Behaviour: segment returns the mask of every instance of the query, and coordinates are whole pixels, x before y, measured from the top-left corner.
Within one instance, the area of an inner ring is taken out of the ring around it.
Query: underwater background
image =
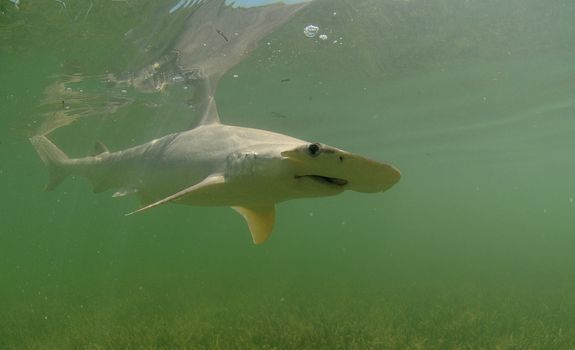
[[[78,116],[76,121],[53,132],[49,137],[73,157],[89,155],[97,139],[116,151],[186,127],[193,117],[180,85],[150,95],[114,87],[105,76],[129,71],[151,59],[134,47],[135,38],[169,42],[179,28],[165,14],[157,13],[155,1],[0,0],[0,349],[573,349],[575,340],[575,1],[563,0],[316,0],[260,43],[257,49],[225,75],[216,94],[223,123],[271,130],[306,140],[321,142],[392,164],[402,171],[402,180],[385,194],[346,193],[336,197],[288,201],[277,206],[276,229],[267,243],[255,247],[243,219],[229,208],[208,208],[168,205],[137,215],[123,216],[140,205],[135,198],[111,198],[112,193],[94,194],[86,179],[68,178],[56,191],[42,192],[48,174],[27,138],[51,115]],[[303,30],[312,23],[325,37],[306,37]]]

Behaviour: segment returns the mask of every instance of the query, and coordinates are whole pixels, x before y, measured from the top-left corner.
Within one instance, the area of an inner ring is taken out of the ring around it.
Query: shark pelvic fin
[[[247,223],[251,233],[254,244],[260,244],[266,241],[272,232],[275,221],[275,206],[273,205],[262,207],[245,207],[235,206],[231,208],[243,216]]]
[[[136,188],[131,187],[127,187],[119,190],[112,195],[112,197],[116,198],[117,197],[123,197],[129,195],[138,193],[138,189]]]
[[[221,185],[225,184],[225,179],[223,175],[219,174],[209,176],[202,181],[196,184],[174,194],[160,200],[152,203],[139,209],[125,215],[127,216],[143,211],[165,204],[169,202],[176,201],[183,198],[183,197],[188,196],[195,194],[200,194],[201,196],[201,191],[213,189],[217,186],[218,187]]]

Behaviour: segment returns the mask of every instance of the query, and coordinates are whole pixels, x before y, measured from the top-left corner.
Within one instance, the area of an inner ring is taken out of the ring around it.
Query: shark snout
[[[282,152],[282,156],[293,164],[296,170],[295,178],[313,180],[317,184],[328,185],[334,189],[347,190],[366,193],[382,192],[390,188],[400,180],[401,175],[398,169],[391,165],[373,160],[329,146],[313,143],[291,150]]]
[[[345,159],[347,163],[345,170],[346,176],[342,177],[349,181],[345,189],[358,192],[369,193],[383,192],[395,185],[401,179],[401,174],[399,170],[393,166],[385,163],[376,161],[358,155],[350,154]]]

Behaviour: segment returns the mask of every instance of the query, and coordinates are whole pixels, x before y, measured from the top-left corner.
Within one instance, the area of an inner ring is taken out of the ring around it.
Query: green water
[[[382,195],[347,193],[331,198],[291,201],[278,205],[275,232],[266,244],[254,247],[243,219],[228,208],[200,208],[172,205],[129,217],[122,215],[139,206],[135,198],[112,198],[110,193],[95,195],[84,179],[69,179],[54,192],[41,192],[48,175],[26,137],[56,106],[46,105],[47,89],[67,74],[93,75],[121,71],[142,59],[128,48],[123,33],[149,19],[150,1],[107,1],[21,2],[18,11],[10,1],[0,0],[0,287],[0,349],[575,349],[575,40],[575,3],[570,0],[535,1],[361,0],[318,1],[294,17],[221,81],[217,99],[225,123],[266,129],[336,146],[396,165],[402,172],[402,181]],[[96,113],[50,135],[71,156],[87,155],[98,138],[115,151],[182,127],[189,122],[186,110],[177,103],[177,93],[170,91],[158,96],[132,96],[143,100],[108,115]],[[312,22],[329,34],[326,42],[304,37],[301,30]],[[80,88],[99,94],[94,106],[110,98],[106,88],[87,80]]]

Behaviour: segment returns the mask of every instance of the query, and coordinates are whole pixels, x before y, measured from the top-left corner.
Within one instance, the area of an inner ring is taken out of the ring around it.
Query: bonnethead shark
[[[97,144],[97,154],[81,158],[70,158],[43,133],[29,138],[49,171],[50,179],[45,190],[53,190],[69,175],[82,176],[90,180],[96,193],[115,188],[114,197],[135,194],[140,198],[143,207],[127,215],[147,210],[168,203],[175,203],[196,206],[229,206],[242,215],[247,222],[254,244],[260,244],[267,240],[273,230],[276,204],[290,199],[332,196],[347,190],[366,193],[384,192],[400,180],[400,172],[393,166],[317,142],[309,142],[278,133],[257,129],[221,124],[213,94],[216,83],[224,72],[215,70],[213,74],[206,74],[201,65],[193,68],[204,75],[200,82],[202,114],[189,130],[164,136],[125,150],[111,152],[101,143]],[[275,11],[275,23],[266,25],[264,31],[268,32],[308,3],[259,5],[252,9],[259,11]],[[222,0],[214,0],[227,11],[237,11]],[[250,40],[263,34],[248,34]],[[235,62],[239,62],[238,57],[228,57]],[[233,35],[228,42],[242,35]],[[228,60],[225,69],[229,69],[230,65]]]

